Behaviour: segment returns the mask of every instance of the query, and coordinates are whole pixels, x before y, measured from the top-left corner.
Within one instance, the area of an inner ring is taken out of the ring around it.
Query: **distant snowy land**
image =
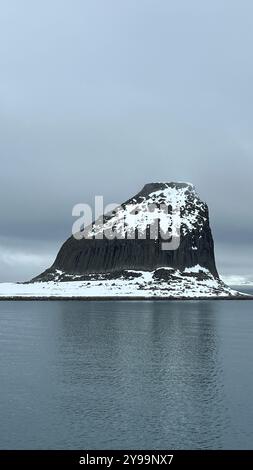
[[[236,275],[221,275],[220,277],[223,281],[225,283],[228,285],[233,286],[253,286],[253,276],[249,275],[248,276]]]

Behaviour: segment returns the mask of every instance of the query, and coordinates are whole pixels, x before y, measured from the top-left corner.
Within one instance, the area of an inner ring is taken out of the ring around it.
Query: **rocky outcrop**
[[[192,184],[171,182],[172,183],[156,183],[146,184],[140,192],[121,205],[117,210],[98,221],[84,231],[85,238],[76,239],[73,235],[63,244],[52,266],[43,273],[35,278],[36,281],[47,281],[54,280],[57,272],[62,274],[56,278],[61,281],[75,279],[100,273],[108,274],[117,277],[119,273],[129,270],[142,271],[153,271],[159,268],[172,268],[181,272],[188,268],[198,265],[209,271],[214,278],[218,278],[215,262],[213,238],[209,224],[208,206],[200,200]],[[167,231],[170,237],[168,241],[180,235],[180,243],[176,249],[164,249],[164,242],[163,234]],[[107,230],[120,234],[120,238],[107,239],[105,235]],[[178,214],[180,214],[180,224],[179,231],[175,232],[174,221],[176,215],[178,222]],[[148,210],[151,205],[153,210]]]

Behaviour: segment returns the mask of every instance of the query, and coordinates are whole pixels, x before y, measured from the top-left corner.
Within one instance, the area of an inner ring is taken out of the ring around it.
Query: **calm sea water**
[[[56,302],[0,302],[0,447],[7,449],[76,449],[146,448],[160,449],[253,449],[253,301],[129,302]]]

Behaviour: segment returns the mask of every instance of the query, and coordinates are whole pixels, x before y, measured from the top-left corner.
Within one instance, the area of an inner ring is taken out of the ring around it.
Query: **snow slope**
[[[100,220],[96,221],[92,228],[88,227],[84,232],[85,238],[102,237],[104,233],[117,233],[117,237],[124,239],[127,234],[128,237],[137,229],[140,237],[146,233],[147,226],[152,226],[159,218],[161,230],[165,233],[171,229],[171,235],[177,235],[178,227],[182,226],[182,234],[185,235],[194,230],[197,225],[200,230],[207,219],[205,216],[206,204],[202,202],[196,194],[194,186],[189,183],[181,183],[184,186],[178,187],[179,183],[163,183],[163,187],[144,196],[138,195],[115,209],[111,215],[105,223]],[[171,206],[171,213],[168,213],[168,202]]]
[[[234,298],[242,295],[226,286],[221,280],[212,276],[208,270],[197,265],[191,269],[187,268],[182,272],[167,267],[160,268],[150,272],[146,271],[125,271],[117,278],[106,278],[103,274],[97,275],[97,279],[77,280],[72,280],[64,282],[57,281],[26,283],[28,284],[16,284],[4,283],[0,285],[0,298],[3,299],[7,297],[18,298],[71,298],[79,297],[90,298],[108,297],[151,298],[187,298],[191,299],[198,298]],[[55,273],[59,280],[63,272],[59,271]]]

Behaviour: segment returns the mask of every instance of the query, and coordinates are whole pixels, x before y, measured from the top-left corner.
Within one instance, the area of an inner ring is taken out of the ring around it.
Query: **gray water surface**
[[[46,301],[42,302],[0,302],[0,449],[114,449],[118,448],[129,449],[253,449],[253,301],[121,302]]]

